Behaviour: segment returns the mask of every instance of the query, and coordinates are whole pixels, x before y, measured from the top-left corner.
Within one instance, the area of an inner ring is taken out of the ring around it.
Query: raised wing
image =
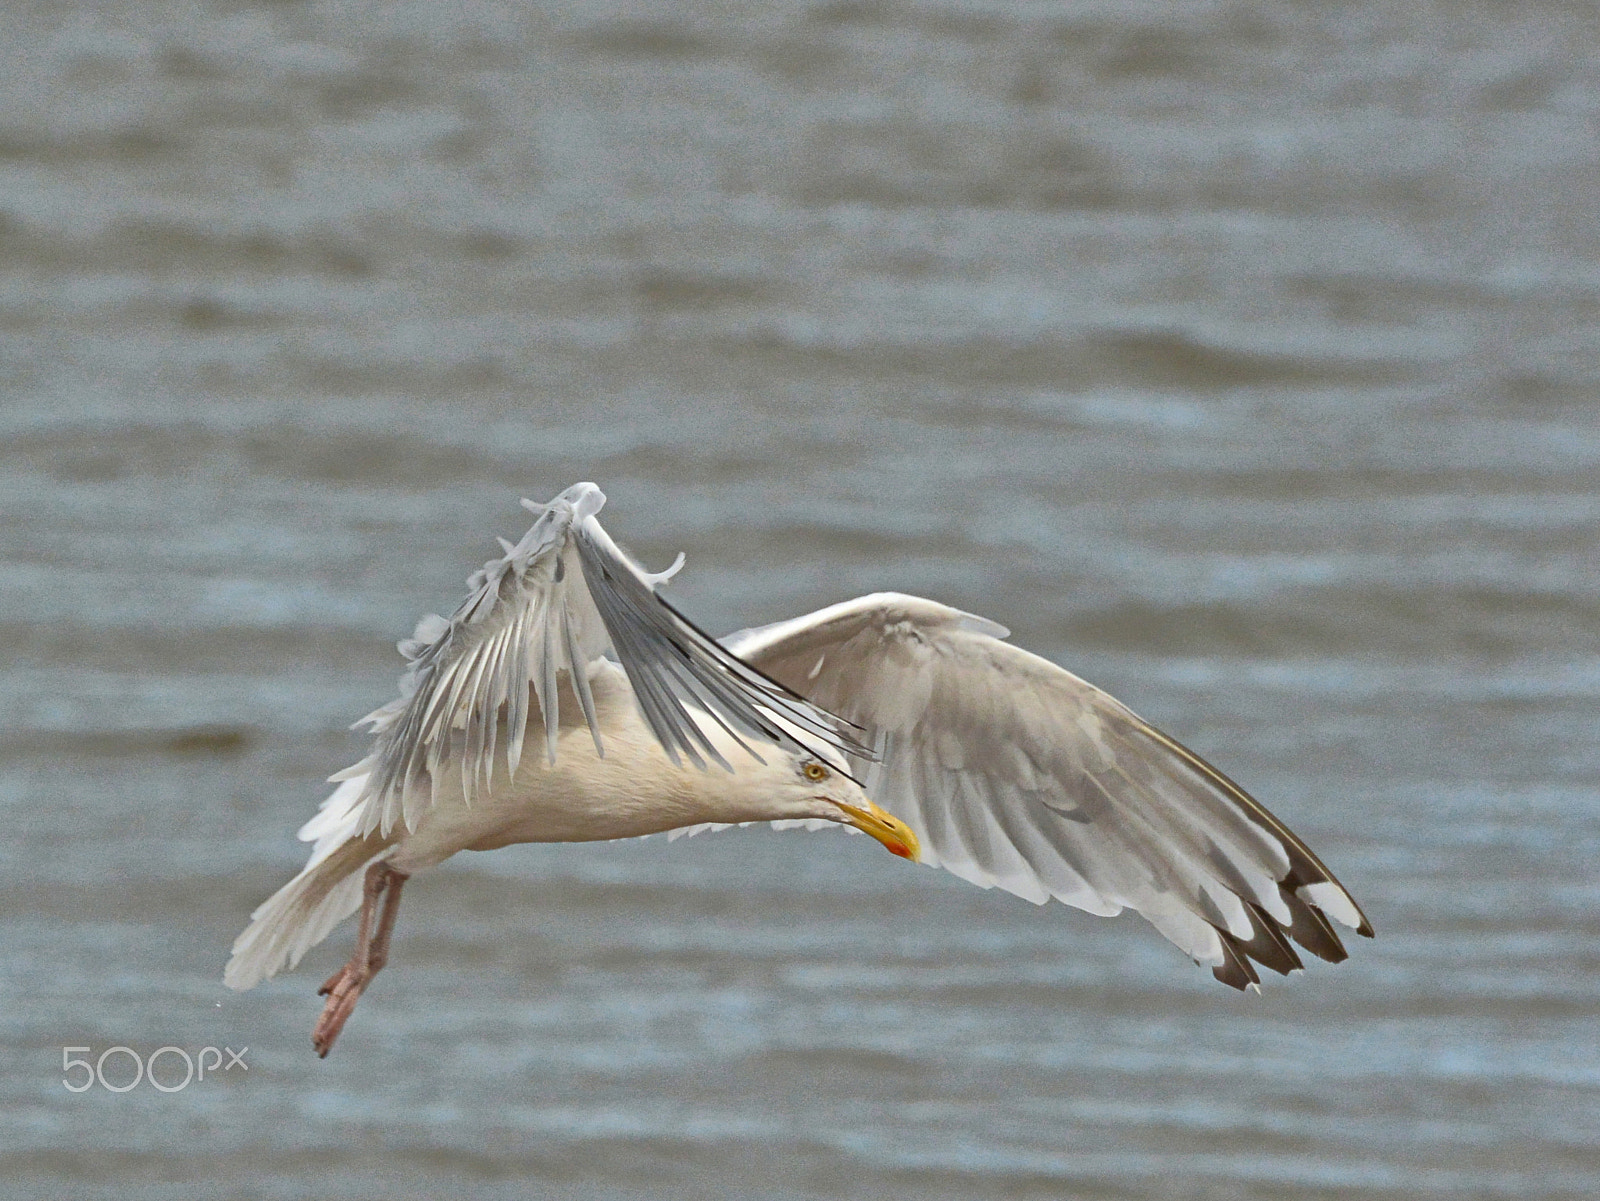
[[[554,763],[558,725],[558,681],[567,675],[600,754],[605,750],[588,683],[588,664],[611,647],[627,674],[648,725],[675,764],[681,754],[703,769],[707,758],[732,771],[685,706],[707,712],[757,757],[741,734],[760,744],[813,751],[810,741],[843,753],[863,751],[830,717],[736,658],[662,600],[657,589],[682,566],[682,555],[665,573],[647,573],[619,549],[594,517],[606,500],[597,485],[581,482],[546,505],[521,502],[540,517],[522,539],[469,578],[469,595],[449,618],[426,616],[399,649],[410,662],[398,698],[355,723],[370,726],[377,738],[370,756],[331,778],[345,781],[365,774],[359,833],[387,833],[400,820],[413,829],[442,771],[458,771],[467,804],[491,787],[499,770],[508,780],[521,762],[531,692],[542,718],[547,756]]]
[[[1371,937],[1372,929],[1354,901],[1310,849],[1231,780],[1100,690],[1043,659],[1003,642],[1004,627],[930,601],[897,594],[874,594],[723,640],[728,649],[818,705],[862,727],[879,761],[860,762],[869,796],[910,825],[923,844],[923,860],[986,888],[998,886],[1040,904],[1051,897],[1100,915],[1132,907],[1220,980],[1240,989],[1260,982],[1251,960],[1283,973],[1302,966],[1292,941],[1334,963],[1348,957],[1328,917]]]

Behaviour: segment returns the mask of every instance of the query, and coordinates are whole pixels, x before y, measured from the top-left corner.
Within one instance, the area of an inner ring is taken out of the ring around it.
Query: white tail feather
[[[300,831],[300,838],[316,843],[306,867],[253,912],[251,923],[233,944],[232,955],[224,973],[224,984],[236,990],[245,990],[285,968],[295,966],[306,952],[326,938],[336,925],[361,906],[364,868],[387,852],[394,839],[377,836],[357,837],[358,814],[354,804],[365,784],[365,776],[348,780],[327,799],[319,811]]]

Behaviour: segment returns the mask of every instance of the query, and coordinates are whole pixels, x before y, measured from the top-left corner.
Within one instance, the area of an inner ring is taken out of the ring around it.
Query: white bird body
[[[625,839],[682,829],[760,822],[834,824],[846,818],[840,803],[871,810],[871,803],[849,777],[835,775],[822,784],[795,779],[796,755],[770,747],[764,764],[742,751],[732,737],[701,710],[689,709],[711,744],[737,766],[735,772],[707,771],[671,761],[641,716],[625,672],[615,663],[596,659],[586,669],[595,715],[604,734],[604,755],[599,754],[570,687],[560,689],[561,715],[553,757],[526,755],[514,771],[469,800],[456,773],[443,772],[427,783],[431,792],[414,828],[362,833],[362,804],[370,774],[348,776],[300,831],[301,839],[316,844],[307,867],[254,914],[255,921],[238,942],[224,978],[231,988],[247,989],[298,958],[361,904],[361,870],[380,860],[407,878],[434,867],[463,850],[486,851],[527,842],[570,842]],[[326,909],[316,921],[309,920],[309,909],[326,901]],[[285,911],[281,902],[292,899],[296,908]],[[536,708],[529,721],[543,722]]]
[[[594,519],[605,498],[593,484],[578,484],[544,507],[533,530],[470,580],[472,591],[450,620],[430,616],[400,649],[412,663],[399,698],[365,718],[378,737],[372,755],[333,778],[342,782],[299,836],[316,844],[306,868],[256,911],[224,974],[230,987],[247,988],[297,959],[359,905],[363,915],[356,956],[322,990],[332,994],[313,1041],[325,1055],[361,992],[384,962],[402,882],[465,849],[687,833],[754,821],[807,825],[843,824],[869,833],[892,851],[1040,903],[1053,898],[1100,915],[1132,907],[1228,985],[1256,986],[1254,960],[1283,973],[1302,967],[1291,941],[1335,963],[1347,956],[1327,918],[1371,936],[1358,905],[1305,845],[1232,781],[1115,700],[1062,668],[1005,642],[1004,626],[921,598],[883,592],[712,642],[657,595],[674,570],[652,576],[619,551]]]
[[[605,756],[598,755],[584,721],[562,719],[554,763],[543,756],[525,756],[512,779],[498,783],[472,804],[467,803],[457,780],[447,772],[416,830],[400,834],[388,862],[408,875],[435,866],[460,850],[486,851],[525,842],[576,842],[639,837],[710,821],[728,824],[806,818],[838,821],[838,808],[821,801],[799,808],[775,783],[789,768],[788,761],[764,764],[742,757],[730,736],[696,712],[700,725],[725,756],[736,763],[735,773],[709,772],[671,762],[641,717],[625,674],[617,664],[601,661],[593,665],[589,678],[598,719],[605,734]],[[568,696],[562,712],[577,715]]]

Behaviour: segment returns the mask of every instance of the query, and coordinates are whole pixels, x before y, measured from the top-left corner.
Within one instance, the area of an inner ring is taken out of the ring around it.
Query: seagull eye
[[[813,762],[805,765],[803,770],[806,778],[812,781],[821,781],[827,778],[829,774],[827,769],[820,764]]]

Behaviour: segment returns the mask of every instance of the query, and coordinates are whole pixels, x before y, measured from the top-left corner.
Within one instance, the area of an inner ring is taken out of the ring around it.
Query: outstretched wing
[[[545,505],[522,501],[540,517],[522,539],[469,578],[469,595],[449,618],[426,616],[399,649],[410,662],[397,699],[355,723],[372,728],[377,741],[369,757],[333,777],[337,781],[365,775],[360,833],[387,832],[400,820],[413,829],[441,771],[458,771],[467,803],[490,788],[501,765],[508,780],[521,761],[531,693],[542,716],[546,755],[554,762],[558,724],[558,680],[567,675],[601,755],[605,749],[588,682],[588,665],[609,647],[625,669],[647,724],[675,764],[681,754],[703,769],[707,758],[732,771],[685,706],[707,712],[758,758],[741,734],[760,744],[810,750],[802,737],[844,753],[862,751],[829,716],[736,658],[662,600],[657,589],[681,567],[682,555],[665,573],[647,573],[619,549],[595,519],[606,498],[595,484],[581,482]]]
[[[923,844],[923,860],[984,887],[998,886],[1040,904],[1051,897],[1099,915],[1134,908],[1198,962],[1210,964],[1219,980],[1241,989],[1260,982],[1251,959],[1284,973],[1302,966],[1291,941],[1334,963],[1347,957],[1329,917],[1370,937],[1372,928],[1347,892],[1305,844],[1226,776],[1106,694],[1052,663],[1001,641],[1008,631],[994,623],[917,597],[877,593],[723,640],[728,649],[818,705],[864,728],[879,762],[862,764],[869,796],[910,825]]]

